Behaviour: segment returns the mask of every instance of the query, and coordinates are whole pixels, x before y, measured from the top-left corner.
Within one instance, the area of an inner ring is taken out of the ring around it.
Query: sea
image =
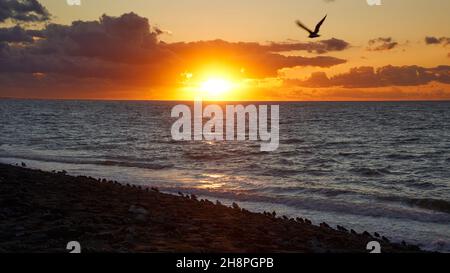
[[[276,211],[278,215],[308,218],[316,224],[325,222],[332,226],[340,225],[358,232],[377,232],[397,242],[405,241],[431,251],[450,252],[450,102],[287,102],[241,103],[279,105],[280,147],[275,152],[261,152],[259,141],[173,141],[170,128],[176,119],[171,118],[171,109],[182,102],[128,101],[24,100],[4,99],[0,101],[0,163],[25,164],[31,168],[52,171],[64,170],[73,175],[82,175],[115,180],[120,182],[158,188],[162,191],[173,194],[193,194],[212,201],[218,200],[226,204],[237,203],[242,207],[255,212]]]

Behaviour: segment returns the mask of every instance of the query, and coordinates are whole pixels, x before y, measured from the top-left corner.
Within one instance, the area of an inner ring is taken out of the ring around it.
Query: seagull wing
[[[311,30],[298,20],[296,22],[297,25],[305,30],[310,33],[313,33],[312,30]]]
[[[326,20],[327,16],[327,14],[317,25],[314,31],[314,33],[317,33],[315,34],[319,33],[321,27],[325,20]]]

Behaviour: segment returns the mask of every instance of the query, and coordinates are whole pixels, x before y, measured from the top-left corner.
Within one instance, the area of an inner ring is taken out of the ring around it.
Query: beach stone
[[[27,233],[23,232],[17,232],[16,234],[15,232],[15,237],[22,237]]]
[[[129,208],[129,212],[133,214],[134,214],[134,219],[137,221],[141,222],[145,222],[147,219],[148,214],[149,214],[148,210],[142,207],[134,205],[133,205]]]
[[[109,240],[107,241],[114,239],[114,233],[112,232],[105,231],[107,232],[101,232],[96,234],[96,237],[103,240]]]
[[[40,233],[34,233],[30,235],[30,239],[33,241],[43,241],[47,239],[48,238],[46,234]]]
[[[139,222],[143,222],[147,221],[148,217],[147,219],[147,215],[140,214],[135,216],[135,220],[137,220]]]
[[[232,207],[233,209],[237,210],[241,210],[241,209],[237,203],[233,202]]]
[[[24,231],[25,229],[25,227],[21,225],[17,226],[16,226],[14,230],[18,232]]]
[[[130,244],[135,244],[136,242],[136,228],[134,227],[128,227],[129,228],[126,228],[127,235],[126,233],[125,241]]]
[[[141,214],[146,215],[148,214],[148,210],[142,207],[136,206],[137,205],[132,205],[131,207],[130,205],[129,212],[136,214]]]

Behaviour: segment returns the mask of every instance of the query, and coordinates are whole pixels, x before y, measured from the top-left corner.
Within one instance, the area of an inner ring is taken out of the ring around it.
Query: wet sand
[[[218,203],[198,199],[194,196],[177,196],[161,193],[156,189],[147,189],[94,178],[69,176],[65,172],[53,173],[0,164],[0,252],[24,253],[33,252],[68,252],[65,247],[69,241],[79,241],[83,252],[119,252],[130,253],[152,252],[239,253],[289,253],[360,252],[367,253],[366,246],[368,242],[376,240],[381,243],[383,252],[421,252],[417,247],[404,244],[394,244],[383,238],[366,233],[362,234],[353,233],[342,227],[337,230],[325,224],[314,226],[304,219],[290,219],[269,213],[262,214],[252,213],[235,206],[230,208]]]

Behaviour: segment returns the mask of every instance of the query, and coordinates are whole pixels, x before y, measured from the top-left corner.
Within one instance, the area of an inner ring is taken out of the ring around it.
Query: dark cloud
[[[331,39],[322,41],[320,43],[324,44],[326,46],[326,50],[329,51],[341,51],[350,47],[350,44],[347,42],[346,41],[334,38]]]
[[[440,66],[432,68],[426,68],[418,66],[386,66],[376,69],[372,67],[363,67],[353,68],[347,73],[337,75],[333,77],[328,77],[325,73],[321,72],[314,73],[306,80],[288,80],[285,82],[289,85],[294,85],[306,87],[333,87],[356,88],[371,88],[393,86],[413,86],[424,85],[434,81],[446,84],[450,84],[450,66]]]
[[[334,51],[342,51],[350,47],[349,43],[343,40],[332,38],[333,39],[324,40],[319,42],[299,43],[273,43],[265,47],[266,48],[274,52],[302,51],[313,52],[319,54],[323,54]]]
[[[131,85],[139,85],[160,84],[167,81],[171,76],[173,81],[178,67],[174,66],[175,60],[174,54],[166,50],[158,40],[158,34],[152,30],[147,19],[132,13],[118,17],[103,16],[99,21],[84,22],[80,21],[73,22],[71,26],[51,24],[38,33],[44,38],[24,46],[2,43],[0,50],[0,72],[15,75],[27,73],[31,78],[33,73],[40,73],[45,75],[52,74],[59,75],[60,77],[67,76],[71,79],[82,78],[96,78],[105,79]],[[10,39],[29,41],[29,33],[20,29],[5,30],[5,41]],[[18,86],[22,83],[18,81]]]
[[[0,23],[6,22],[8,20],[24,22],[40,22],[48,20],[50,17],[50,15],[46,8],[40,4],[37,0],[0,0]]]
[[[427,45],[431,45],[440,44],[445,46],[450,45],[450,38],[448,37],[441,37],[439,38],[431,36],[429,36],[425,38],[425,42]]]
[[[367,49],[370,51],[385,51],[393,49],[398,46],[398,43],[397,42],[392,39],[394,38],[388,37],[384,38],[380,37],[375,39],[369,40]]]
[[[117,17],[102,16],[99,21],[91,21],[87,22],[79,21],[73,22],[70,26],[51,24],[42,32],[45,39],[34,47],[34,53],[49,54],[53,54],[57,53],[61,55],[76,57],[97,58],[106,61],[130,63],[146,63],[150,62],[155,58],[159,60],[164,55],[159,45],[158,36],[158,32],[152,31],[148,19],[139,16],[133,13],[130,13]]]
[[[30,43],[34,41],[34,38],[42,38],[43,36],[42,32],[38,30],[26,30],[19,26],[14,26],[16,27],[4,28],[0,28],[0,43],[2,42],[15,43]]]

